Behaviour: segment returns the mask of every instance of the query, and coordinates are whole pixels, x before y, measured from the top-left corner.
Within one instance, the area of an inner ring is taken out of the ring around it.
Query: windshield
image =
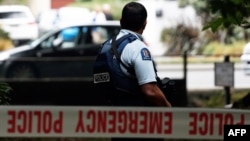
[[[37,46],[39,44],[44,40],[48,38],[60,30],[57,28],[53,28],[55,29],[51,30],[48,32],[42,35],[40,35],[42,36],[38,38],[30,41],[28,44],[29,45],[33,46]]]

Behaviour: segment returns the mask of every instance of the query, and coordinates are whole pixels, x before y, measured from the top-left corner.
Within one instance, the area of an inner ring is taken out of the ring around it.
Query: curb
[[[214,63],[207,63],[203,64],[202,63],[198,64],[187,64],[187,69],[190,70],[190,69],[195,70],[208,70],[215,69],[215,67]],[[179,70],[184,68],[183,64],[179,64],[175,63],[176,64],[158,64],[157,67],[158,70]],[[243,69],[243,65],[240,63],[235,63],[234,65],[234,69],[237,70],[241,70]]]

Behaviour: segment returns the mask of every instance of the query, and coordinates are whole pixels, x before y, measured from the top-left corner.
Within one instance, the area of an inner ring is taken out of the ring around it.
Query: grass
[[[208,91],[195,91],[189,92],[189,102],[192,106],[197,107],[215,108],[224,108],[225,104],[226,104],[225,99],[226,98],[225,93],[223,90],[212,90]],[[250,91],[249,89],[236,90],[232,89],[231,92],[231,103],[237,102],[238,101],[247,95]]]

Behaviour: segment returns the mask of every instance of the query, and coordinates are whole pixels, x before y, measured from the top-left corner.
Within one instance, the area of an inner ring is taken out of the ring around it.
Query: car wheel
[[[12,66],[11,66],[9,70],[8,69],[7,77],[10,78],[34,78],[38,77],[37,73],[36,73],[35,69],[32,65],[28,64],[16,64]]]

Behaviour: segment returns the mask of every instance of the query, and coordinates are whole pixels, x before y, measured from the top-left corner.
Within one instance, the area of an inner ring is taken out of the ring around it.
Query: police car
[[[100,45],[106,40],[118,33],[120,29],[120,25],[118,21],[108,21],[103,23],[94,23],[73,25],[57,29],[54,30],[46,34],[35,40],[29,44],[4,51],[0,53],[0,77],[3,78],[60,78],[71,77],[75,78],[86,77],[92,77],[92,73],[93,63],[97,54],[99,50]]]

